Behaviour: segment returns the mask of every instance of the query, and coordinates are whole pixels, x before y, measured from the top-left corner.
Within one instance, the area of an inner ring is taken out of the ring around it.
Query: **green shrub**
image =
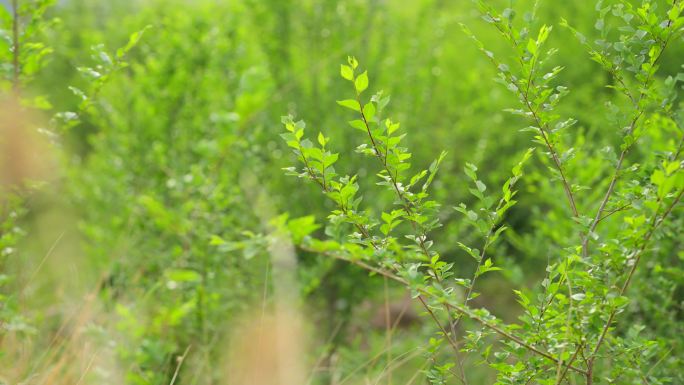
[[[546,45],[552,27],[540,25],[533,13],[521,24],[510,7],[500,13],[483,2],[477,3],[483,19],[499,31],[514,54],[501,60],[463,26],[498,72],[497,81],[513,92],[520,104],[509,111],[529,121],[528,131],[539,149],[526,151],[498,193],[491,194],[472,163],[464,168],[475,204],[454,207],[482,240],[478,247],[456,242],[474,260],[475,272],[469,277],[434,250],[430,233],[440,226],[440,205],[429,198],[428,190],[445,155],[440,155],[427,169],[411,173],[411,153],[403,145],[398,123],[384,116],[389,99],[381,91],[369,98],[364,95],[369,83],[367,71],[360,71],[358,61],[352,57],[341,68],[341,76],[353,84],[355,96],[337,102],[357,114],[348,124],[365,139],[354,152],[376,159],[377,184],[395,195],[384,203],[365,209],[357,170],[351,175],[339,171],[339,154],[331,150],[334,143],[321,131],[313,141],[305,136],[305,123],[285,116],[283,137],[300,162],[300,166],[287,168],[289,174],[315,182],[336,207],[328,216],[327,239],[306,238],[299,247],[326,257],[340,259],[404,285],[421,304],[438,328],[427,349],[433,364],[426,374],[431,383],[442,384],[454,379],[468,384],[468,367],[478,361],[497,372],[497,384],[626,383],[655,383],[680,382],[680,354],[671,354],[680,344],[646,330],[645,325],[633,321],[664,323],[678,329],[677,305],[658,309],[628,289],[634,286],[657,286],[654,282],[661,274],[678,274],[667,250],[652,250],[655,238],[663,245],[679,235],[676,211],[684,192],[684,173],[682,169],[681,102],[676,98],[681,76],[657,79],[660,60],[669,45],[681,39],[684,5],[676,2],[666,7],[645,2],[638,7],[625,2],[597,6],[599,17],[595,25],[602,38],[592,43],[563,19],[563,23],[589,51],[587,58],[597,62],[609,74],[615,94],[607,101],[607,119],[619,145],[615,150],[587,140],[585,130],[572,129],[578,120],[565,117],[556,111],[569,89],[557,83],[564,67],[550,65],[557,50]],[[515,185],[523,174],[523,164],[534,152],[543,154],[538,160],[548,168],[547,180],[538,181],[535,195],[541,204],[547,200],[566,201],[563,210],[553,206],[545,219],[534,220],[531,231],[548,251],[544,278],[534,284],[514,290],[522,310],[518,322],[503,322],[485,308],[471,309],[478,277],[500,269],[500,258],[490,250],[506,229],[506,214],[517,202]],[[675,289],[664,276],[652,294]],[[666,273],[663,264],[673,265]],[[468,327],[459,329],[465,319]]]

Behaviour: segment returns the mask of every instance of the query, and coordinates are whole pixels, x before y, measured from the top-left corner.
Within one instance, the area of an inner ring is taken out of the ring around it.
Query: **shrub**
[[[451,378],[468,383],[467,364],[478,360],[497,372],[497,384],[626,383],[681,383],[679,343],[646,329],[645,324],[657,322],[680,330],[675,303],[667,302],[659,309],[631,289],[635,286],[648,287],[665,274],[681,274],[668,249],[654,249],[654,239],[664,246],[681,234],[677,212],[683,193],[681,103],[677,94],[682,75],[658,79],[659,62],[669,46],[681,40],[684,4],[676,1],[667,6],[646,1],[637,6],[626,2],[597,6],[598,17],[595,26],[602,38],[592,43],[566,21],[561,22],[587,49],[589,57],[611,76],[608,86],[615,91],[605,110],[616,148],[591,142],[577,126],[577,120],[557,112],[568,89],[558,83],[564,67],[551,65],[556,48],[547,48],[552,28],[538,23],[533,11],[521,24],[510,7],[500,12],[483,2],[477,2],[482,18],[496,29],[511,47],[512,57],[503,59],[491,52],[464,25],[463,28],[498,71],[497,80],[516,96],[520,104],[508,111],[525,119],[536,149],[526,150],[497,194],[479,178],[476,165],[467,164],[464,170],[475,204],[454,207],[482,241],[477,245],[456,244],[474,260],[474,274],[467,276],[436,251],[430,233],[440,226],[441,205],[430,198],[430,187],[446,153],[442,153],[426,170],[411,172],[411,153],[403,146],[399,123],[385,116],[389,97],[380,92],[368,98],[369,75],[352,56],[341,67],[341,76],[353,85],[354,95],[337,103],[355,112],[355,118],[347,123],[365,140],[354,152],[376,160],[377,185],[392,192],[393,197],[382,202],[379,214],[365,208],[357,171],[347,174],[336,169],[340,155],[332,150],[334,145],[322,131],[313,140],[307,137],[305,123],[290,116],[282,118],[287,132],[282,136],[297,158],[300,166],[287,168],[288,174],[314,182],[335,207],[328,217],[325,241],[296,234],[302,249],[325,257],[340,259],[397,282],[409,289],[438,328],[429,345],[431,367],[426,373],[432,384],[446,383]],[[538,182],[537,200],[565,201],[566,208],[552,213],[553,223],[539,217],[532,231],[549,251],[544,277],[532,285],[514,290],[522,310],[518,322],[504,322],[486,309],[471,307],[481,276],[501,269],[500,256],[489,252],[506,230],[507,213],[516,203],[518,186],[525,162],[534,155],[548,169],[547,181]],[[673,288],[659,283],[653,294]]]

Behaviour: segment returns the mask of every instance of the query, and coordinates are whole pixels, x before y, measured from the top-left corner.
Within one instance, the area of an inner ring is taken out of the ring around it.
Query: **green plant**
[[[332,151],[330,139],[321,131],[313,142],[305,136],[305,123],[285,116],[283,137],[301,164],[287,169],[288,174],[313,181],[337,207],[328,215],[327,241],[296,234],[302,249],[346,261],[408,287],[434,321],[438,331],[428,350],[433,364],[426,374],[432,383],[446,383],[452,377],[467,384],[466,359],[479,355],[497,374],[497,384],[628,383],[664,383],[678,378],[679,354],[662,363],[676,346],[639,326],[628,327],[618,319],[634,313],[639,303],[630,305],[630,286],[639,280],[646,254],[667,261],[667,251],[652,250],[653,239],[665,242],[678,234],[676,212],[684,192],[684,175],[682,171],[681,102],[676,98],[681,76],[657,79],[659,60],[670,44],[681,39],[684,5],[676,1],[663,9],[648,0],[637,7],[625,2],[597,6],[599,17],[596,27],[603,38],[591,44],[575,29],[568,27],[589,49],[589,57],[610,73],[615,94],[607,104],[608,116],[620,138],[619,152],[585,141],[583,146],[572,145],[567,136],[576,119],[563,117],[556,110],[569,89],[557,84],[563,66],[551,66],[554,48],[546,48],[551,28],[544,25],[534,28],[537,21],[533,11],[520,27],[511,8],[500,13],[483,2],[477,3],[484,20],[494,26],[514,50],[511,64],[501,60],[463,27],[499,71],[498,80],[517,96],[521,106],[509,111],[530,121],[529,131],[545,156],[538,158],[552,176],[537,193],[563,195],[565,218],[558,224],[537,224],[542,235],[552,225],[566,230],[550,243],[549,261],[542,282],[515,291],[523,312],[518,323],[505,323],[486,310],[470,308],[479,276],[501,269],[488,252],[505,230],[506,212],[516,204],[514,187],[522,175],[522,167],[533,151],[527,151],[502,187],[501,197],[492,196],[470,163],[464,170],[473,187],[468,189],[478,202],[472,210],[464,204],[455,207],[483,241],[477,248],[458,242],[458,246],[475,260],[474,274],[468,278],[435,250],[429,233],[439,227],[440,204],[430,199],[428,190],[444,157],[443,153],[428,169],[410,174],[410,152],[401,145],[404,136],[398,133],[399,124],[383,116],[390,98],[380,93],[364,98],[369,83],[367,71],[359,72],[358,61],[352,57],[341,68],[341,76],[353,84],[355,97],[337,102],[358,115],[348,123],[366,139],[355,152],[376,159],[378,183],[394,195],[383,202],[380,214],[363,208],[357,175],[338,174],[339,154]],[[670,325],[677,324],[677,314],[665,309],[648,316]],[[640,161],[631,163],[628,155],[641,150]],[[452,346],[452,354],[443,353],[441,346]],[[675,141],[666,135],[670,132],[680,133]],[[581,139],[584,132],[575,129],[572,134]],[[467,320],[465,331],[458,328]]]
[[[51,101],[53,94],[37,89],[36,84],[44,74],[54,51],[47,43],[47,36],[56,26],[59,20],[50,16],[50,8],[54,2],[49,0],[27,1],[14,0],[9,7],[0,6],[3,40],[0,55],[3,62],[0,80],[0,223],[0,364],[0,382],[18,382],[41,375],[44,382],[56,375],[62,376],[61,381],[68,382],[77,365],[61,367],[66,360],[78,360],[74,342],[83,330],[64,333],[59,344],[45,342],[54,338],[53,331],[65,327],[74,314],[63,314],[69,308],[67,304],[59,311],[48,315],[43,307],[35,305],[45,300],[67,302],[70,286],[60,277],[52,283],[44,272],[55,266],[47,259],[62,252],[57,250],[73,240],[63,241],[70,225],[68,214],[52,193],[61,189],[59,178],[62,174],[60,167],[66,164],[65,134],[80,123],[80,118],[94,112],[92,105],[98,101],[98,95],[113,74],[126,66],[125,57],[138,42],[143,32],[133,34],[127,44],[110,57],[102,46],[95,47],[93,57],[99,63],[93,68],[79,68],[90,77],[85,84],[85,91],[71,88],[81,99],[74,111],[56,113]],[[87,281],[89,266],[72,251],[71,262],[79,262],[80,276],[72,281]],[[60,213],[59,227],[44,228],[45,222],[55,211]],[[53,118],[41,125],[41,115],[53,114]],[[52,243],[44,254],[40,254],[44,241]],[[78,313],[79,319],[86,319],[89,308]],[[60,84],[66,90],[67,84]],[[49,285],[49,293],[44,292]]]
[[[30,125],[27,115],[32,112],[51,108],[46,96],[31,95],[26,91],[36,75],[45,65],[52,50],[41,41],[41,34],[52,25],[52,20],[45,18],[44,13],[52,2],[44,0],[21,3],[15,0],[7,7],[0,7],[0,32],[3,36],[0,46],[0,60],[3,64],[0,68],[0,150],[0,233],[0,308],[0,357],[5,353],[1,343],[7,333],[30,333],[35,330],[25,314],[20,311],[17,289],[21,284],[11,272],[12,261],[21,256],[19,246],[26,235],[26,230],[22,222],[28,211],[26,202],[41,189],[47,155],[37,158],[33,152],[44,149],[39,142],[43,138],[37,134],[37,128]]]

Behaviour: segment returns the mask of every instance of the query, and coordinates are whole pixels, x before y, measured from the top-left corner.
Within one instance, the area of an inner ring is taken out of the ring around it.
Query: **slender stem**
[[[19,28],[20,26],[18,4],[20,0],[12,0],[12,50],[13,70],[12,87],[15,95],[19,93],[20,85],[20,75],[21,71],[20,66],[20,43]]]
[[[559,364],[559,359],[548,353],[534,346],[512,333],[507,331],[476,314],[462,305],[446,302],[446,306],[461,314],[470,318],[508,340],[516,343],[524,347],[529,351],[547,359],[556,364]],[[409,282],[391,271],[373,266],[363,261],[350,258],[346,256],[328,251],[323,251],[305,246],[299,246],[304,250],[317,253],[345,261],[382,276],[387,277],[408,287],[410,286]],[[587,371],[572,365],[563,363],[563,365],[576,372],[581,374],[586,375]],[[427,297],[433,297],[436,295],[425,289],[417,288],[418,293]]]
[[[683,135],[677,147],[677,149],[675,153],[670,157],[670,161],[674,161],[675,160],[679,157],[682,152],[684,148],[684,135]],[[684,131],[675,117],[671,117],[672,120],[680,131]]]
[[[573,355],[567,363],[562,372],[556,383],[556,385],[560,385],[566,376],[569,370],[570,366],[568,366],[568,365],[572,365],[573,362],[577,359],[578,355],[583,348],[584,346],[581,342],[577,347]]]
[[[188,345],[188,346],[182,355],[177,357],[177,364],[173,376],[169,385],[174,385],[178,377],[179,372],[190,350],[192,345]]]
[[[566,258],[565,262],[566,264],[565,269],[565,280],[568,291],[568,306],[566,322],[566,339],[568,343],[571,335],[571,327],[572,315],[574,308],[572,284],[569,272],[570,268],[569,258]],[[559,356],[560,361],[557,367],[557,377],[555,385],[560,385],[562,382],[567,370],[564,370],[561,364],[563,356],[565,352],[565,345],[562,346]],[[581,345],[576,350],[572,358],[569,362],[571,365],[578,352]]]
[[[589,234],[595,231],[602,218],[603,213],[613,193],[622,169],[625,157],[630,151],[634,144],[632,144],[625,147],[621,152],[618,161],[614,170],[612,178],[586,235],[582,243],[582,254],[585,258],[589,255],[588,244],[590,238]],[[650,70],[648,75],[641,84],[641,91],[639,95],[638,100],[634,101],[634,98],[629,93],[628,95],[638,111],[632,120],[625,136],[631,135],[635,129],[638,122],[645,112],[645,107],[640,105],[646,96],[650,86],[655,70]],[[665,39],[660,46],[660,50],[651,65],[655,66],[659,61],[669,42],[672,35],[670,34]],[[668,20],[667,28],[671,28],[672,20]],[[678,0],[673,1],[673,7],[677,5]]]
[[[603,216],[599,219],[599,223],[614,214],[618,212],[623,211],[631,207],[631,203],[628,203],[609,211]]]
[[[562,185],[574,217],[579,217],[579,214],[575,200],[570,184],[566,176],[556,150],[547,133],[548,125],[542,123],[535,109],[532,107],[530,102],[526,93],[521,93],[526,106],[532,115],[542,137],[542,138],[550,153],[556,169],[557,169],[561,178]]]
[[[466,292],[464,302],[464,306],[468,306],[467,305],[471,298],[470,298],[474,289],[475,284],[479,276],[477,272],[481,266],[484,260],[486,255],[486,251],[489,245],[489,241],[492,233],[492,229],[490,229],[485,239],[477,266],[476,271],[470,284]]]
[[[454,350],[455,353],[458,357],[460,354],[458,345],[452,338],[449,332],[447,332],[432,310],[426,302],[422,295],[418,296],[418,298],[421,303],[433,320],[438,326],[442,333],[448,341],[451,346]],[[463,384],[467,383],[465,376],[460,359],[456,359],[460,367],[460,372],[459,374],[460,380]]]
[[[399,187],[399,183],[397,178],[398,170],[395,170],[394,176],[387,163],[387,154],[389,145],[385,144],[385,154],[383,157],[383,152],[373,136],[369,123],[363,109],[359,93],[357,91],[356,99],[361,108],[359,112],[374,151],[378,159],[387,173],[398,199],[402,202],[402,207],[405,212],[410,223],[414,231],[419,230],[418,240],[419,246],[422,252],[429,261],[431,255],[425,244],[427,238],[427,234],[424,227],[412,217],[414,211],[410,208],[413,204],[402,192]],[[454,317],[445,304],[445,309],[447,313],[448,317],[451,334],[456,337],[456,330]],[[461,380],[465,384],[467,384],[466,376],[462,366],[462,361],[457,358]],[[441,283],[441,278],[435,270],[434,275],[436,280]],[[458,356],[458,344],[454,348]]]
[[[631,148],[631,146],[627,146],[622,151],[615,167],[613,175],[595,216],[584,239],[582,243],[582,252],[584,257],[588,257],[588,243],[590,238],[588,235],[595,231],[601,220],[604,211],[610,198],[612,195],[621,171],[625,157]],[[633,119],[629,127],[627,135],[632,133],[639,119],[644,114],[642,109]]]
[[[542,124],[541,120],[532,105],[529,99],[529,88],[534,84],[533,79],[535,60],[527,77],[526,86],[526,90],[519,93],[523,100],[525,106],[532,115],[544,142],[550,153],[555,167],[558,171],[561,177],[563,188],[574,217],[580,217],[572,190],[564,171],[559,156],[558,158],[557,152],[548,136],[548,124]],[[518,43],[510,31],[501,27],[498,23],[494,23],[495,27],[508,39],[515,48],[518,48]],[[518,57],[521,67],[525,65],[521,57]],[[498,69],[498,65],[494,59],[490,57],[490,59]],[[493,15],[486,13],[488,16],[493,17]]]
[[[480,256],[480,257],[471,281],[466,291],[463,305],[467,306],[470,300],[478,277],[479,277],[478,272],[484,260],[492,231],[491,227],[485,239]],[[458,317],[452,325],[452,329],[456,330],[461,321],[462,317]]]
[[[386,350],[386,354],[387,366],[392,362],[392,331],[390,307],[389,299],[388,278],[383,276],[383,281],[385,313],[385,318]],[[391,381],[392,371],[388,369],[387,376],[387,381],[388,385],[391,385]]]
[[[327,193],[331,192],[330,188],[326,185],[325,180],[322,180],[317,177],[313,169],[309,164],[305,155],[304,157],[303,149],[300,144],[299,149],[304,166],[309,178],[315,182],[321,187],[323,192]],[[374,248],[374,249],[378,250],[379,246],[374,242],[370,233],[367,227],[363,225],[358,223],[354,223],[354,225],[359,231],[369,242]],[[339,204],[338,206],[343,213],[348,216],[349,214],[349,209],[343,204]]]
[[[634,261],[625,281],[622,286],[619,292],[619,296],[623,296],[629,287],[641,258],[652,237],[658,228],[666,219],[670,214],[674,208],[681,200],[684,193],[684,189],[681,189],[672,202],[667,208],[660,218],[655,213],[652,223],[651,228],[644,238],[642,244],[634,255]],[[596,344],[588,359],[588,371],[591,373],[598,352],[604,342],[611,325],[619,309],[613,308],[610,313]],[[591,385],[591,381],[587,383]]]

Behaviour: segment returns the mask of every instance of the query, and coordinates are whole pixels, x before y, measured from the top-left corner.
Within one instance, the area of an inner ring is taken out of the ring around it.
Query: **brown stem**
[[[313,169],[309,164],[303,152],[303,149],[300,144],[299,150],[305,169],[310,178],[319,185],[324,193],[332,192],[326,184],[324,179],[322,180],[317,177]],[[366,226],[358,223],[354,223],[355,226],[359,231],[369,242],[376,250],[380,247],[374,242],[370,233]],[[349,209],[343,204],[339,204],[339,207],[345,215],[349,215]]]
[[[619,296],[623,296],[629,287],[640,260],[654,233],[670,214],[674,208],[680,201],[684,193],[684,189],[682,189],[675,197],[673,201],[668,207],[660,218],[658,220],[656,213],[652,222],[651,228],[644,238],[641,246],[634,255],[634,262],[629,272],[625,281],[620,289]],[[592,372],[597,353],[605,340],[605,339],[612,323],[617,313],[617,309],[612,309],[599,337],[597,342],[588,359],[588,372]]]
[[[547,134],[548,125],[542,125],[541,121],[536,111],[532,106],[529,100],[529,89],[533,82],[532,78],[534,71],[534,65],[527,77],[526,88],[524,92],[520,89],[520,95],[523,99],[525,106],[532,115],[538,127],[546,146],[550,151],[555,166],[561,176],[563,187],[574,217],[579,217],[579,213],[575,201],[569,182],[565,175],[559,158],[556,151]],[[499,24],[495,23],[495,27],[512,43],[515,48],[518,48],[518,44],[515,38],[509,31],[502,28]],[[524,66],[523,60],[519,57],[520,65]],[[487,12],[486,14],[492,18],[495,17]],[[490,58],[498,68],[496,61]]]
[[[427,237],[427,233],[421,224],[411,218],[413,211],[411,208],[412,202],[403,194],[398,186],[397,173],[393,175],[387,164],[387,155],[388,147],[385,143],[385,157],[374,138],[368,121],[363,110],[363,106],[361,102],[360,96],[357,92],[356,100],[360,107],[360,115],[374,151],[378,159],[387,173],[397,196],[402,203],[402,208],[406,213],[414,231],[419,230],[418,240],[421,251],[429,261],[431,255],[425,244]],[[445,306],[449,322],[451,334],[455,337],[456,331],[454,317],[447,306]],[[467,384],[466,376],[462,366],[462,361],[457,359],[459,367],[461,380],[463,384]],[[438,273],[434,272],[436,281],[442,283]],[[458,346],[454,344],[454,348],[458,356]],[[451,336],[449,338],[451,343]]]
[[[470,301],[478,276],[478,272],[484,260],[487,248],[489,244],[489,239],[493,230],[491,228],[485,239],[477,266],[476,267],[475,272],[469,286],[466,291],[463,305],[467,307],[469,301]],[[463,317],[458,317],[452,325],[452,329],[456,330],[462,318]]]
[[[532,345],[521,338],[484,319],[461,305],[445,302],[447,307],[461,314],[470,318],[499,335],[522,346],[531,352],[547,359],[558,365],[559,359],[548,353]],[[409,282],[392,272],[384,269],[372,266],[360,260],[350,258],[340,254],[320,250],[304,246],[298,246],[304,250],[317,253],[345,261],[382,276],[387,277],[408,287],[410,286]],[[581,374],[586,375],[588,371],[569,364],[562,363],[562,365],[568,367],[569,369]],[[428,297],[434,297],[434,294],[425,289],[420,288],[416,290],[422,295]]]
[[[586,258],[588,255],[588,243],[590,239],[589,234],[595,231],[600,221],[606,206],[613,193],[621,171],[625,157],[629,152],[633,146],[633,144],[624,148],[621,152],[608,188],[603,198],[587,233],[582,243],[582,255]],[[641,85],[642,90],[638,99],[634,104],[637,109],[637,113],[633,119],[627,131],[626,135],[631,135],[636,127],[639,120],[643,115],[645,111],[645,107],[638,107],[646,96],[652,77],[655,71],[651,71]],[[669,35],[662,43],[660,51],[652,63],[655,66],[659,61],[669,42],[671,35]],[[667,26],[668,29],[672,24],[672,20],[669,20]],[[676,6],[678,1],[674,0],[673,6]],[[630,93],[630,100],[634,100]]]
[[[418,298],[422,305],[426,310],[437,325],[447,340],[454,351],[456,356],[460,356],[458,345],[452,338],[449,332],[447,332],[432,310],[426,302],[421,294]],[[463,384],[467,384],[467,381],[465,377],[465,373],[462,366],[462,361],[457,358],[456,360],[459,364],[460,372],[459,374],[460,380]]]
[[[607,190],[601,202],[596,214],[582,243],[582,252],[584,257],[588,257],[588,243],[590,238],[589,234],[595,231],[600,221],[609,200],[613,193],[625,158],[632,146],[628,146],[622,150]],[[640,118],[644,114],[642,109],[633,119],[628,130],[627,135],[631,134]]]
[[[579,352],[581,351],[583,347],[584,346],[581,342],[577,347],[573,355],[567,363],[570,365],[575,361],[578,356]],[[560,385],[566,376],[568,372],[569,368],[569,366],[565,366],[562,373],[560,377],[555,384]]]
[[[574,217],[579,217],[579,213],[577,208],[572,190],[564,171],[556,150],[549,138],[547,133],[548,125],[542,125],[541,121],[537,114],[536,110],[532,107],[527,94],[521,93],[526,106],[532,115],[534,120],[536,123],[543,140],[548,148],[555,166],[561,177],[562,185]]]

